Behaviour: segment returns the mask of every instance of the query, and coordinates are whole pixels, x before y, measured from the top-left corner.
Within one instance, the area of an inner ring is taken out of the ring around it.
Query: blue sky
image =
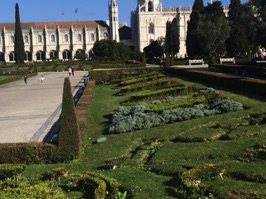
[[[21,22],[33,22],[56,21],[67,21],[90,20],[108,20],[108,7],[107,5],[109,0],[43,0],[45,1],[37,0],[4,0],[1,2],[0,15],[0,23],[7,22],[15,22],[15,4],[18,3],[20,11],[20,18]],[[126,22],[130,27],[130,12],[136,9],[137,4],[137,0],[117,0],[119,8],[119,23]],[[194,0],[160,0],[164,7],[177,7],[178,1],[182,7],[187,7],[194,4]],[[223,4],[228,6],[231,0],[222,0]],[[204,0],[205,6],[209,0]],[[242,3],[246,2],[246,0],[241,0]]]

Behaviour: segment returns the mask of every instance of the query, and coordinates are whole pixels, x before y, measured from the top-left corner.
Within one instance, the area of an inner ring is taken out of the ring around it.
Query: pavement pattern
[[[0,85],[0,143],[14,143],[37,142],[42,142],[47,135],[51,130],[58,120],[61,112],[62,99],[64,79],[68,76],[68,72],[49,72],[39,73],[38,76],[28,78],[27,84],[25,84],[23,78],[22,80],[2,85]],[[69,77],[70,79],[73,95],[77,94],[84,86],[84,77],[86,77],[88,73],[87,71],[76,71],[74,76]],[[40,78],[43,74],[44,82],[41,84]]]

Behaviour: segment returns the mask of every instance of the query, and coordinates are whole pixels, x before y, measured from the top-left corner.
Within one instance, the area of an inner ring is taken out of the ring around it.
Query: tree
[[[145,47],[144,50],[146,57],[149,61],[159,59],[163,56],[163,49],[161,45],[160,45],[158,41],[152,41],[149,46]]]
[[[15,9],[15,27],[14,44],[14,49],[15,59],[16,63],[24,63],[25,57],[24,43],[20,20],[19,7],[17,3],[16,2]]]
[[[205,9],[204,14],[200,14],[199,19],[200,19],[197,27],[195,31],[195,34],[200,36],[198,37],[201,38],[199,45],[203,47],[203,55],[209,58],[209,63],[213,63],[214,56],[220,56],[224,54],[226,47],[225,42],[226,40],[229,36],[230,28],[226,18],[223,12],[222,3],[218,1],[216,1],[212,4],[208,4],[208,5]]]
[[[96,41],[93,48],[93,59],[97,60],[112,61],[126,61],[133,58],[134,59],[136,58],[137,62],[141,60],[141,53],[133,49],[122,43],[118,43],[114,40],[99,40],[101,41]]]
[[[231,2],[229,6],[229,16],[228,18],[230,26],[230,33],[229,37],[226,41],[226,47],[228,55],[234,57],[239,55],[241,52],[242,54],[245,47],[246,39],[245,31],[241,17],[243,16],[242,13],[243,9],[242,8],[241,1],[239,0],[231,0]]]
[[[82,50],[78,51],[77,51],[75,55],[75,59],[82,60],[80,61],[85,61],[88,57],[88,55]]]
[[[165,51],[169,53],[170,54],[174,55],[178,53],[180,48],[180,43],[179,39],[180,35],[179,34],[179,30],[177,20],[175,17],[171,22],[168,21],[166,25],[166,29],[165,44]]]
[[[75,110],[75,106],[72,93],[71,84],[69,78],[67,77],[64,81],[63,95],[62,102],[62,108],[60,118],[60,126],[61,124],[59,135],[59,155],[60,153],[62,159],[66,160],[70,160],[78,158],[80,154],[81,150],[81,137],[76,115]]]
[[[201,17],[204,11],[204,7],[203,0],[195,0],[192,10],[192,12],[190,16],[190,20],[188,21],[188,25],[186,43],[186,48],[188,56],[193,58],[197,57],[201,57],[203,52],[203,47],[199,45],[201,40],[201,38],[196,34],[196,30],[198,26],[198,24],[200,20],[200,15]]]

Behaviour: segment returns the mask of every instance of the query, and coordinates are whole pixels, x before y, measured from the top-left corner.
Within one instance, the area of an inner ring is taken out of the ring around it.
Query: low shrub
[[[7,183],[4,182],[0,183],[0,198],[4,198],[15,199],[19,198],[22,199],[45,198],[61,199],[65,199],[69,198],[67,197],[63,193],[58,190],[54,190],[52,189],[50,184],[46,182],[44,182],[37,184],[31,184],[27,182],[21,182]]]
[[[57,168],[44,172],[42,175],[42,179],[45,180],[57,180],[64,176],[66,176],[70,168],[68,167],[59,167],[61,168]]]
[[[5,180],[5,179],[17,176],[22,173],[25,168],[25,165],[17,165],[7,164],[3,164],[1,165],[0,166],[0,180]]]
[[[58,161],[58,156],[57,152],[58,148],[56,145],[45,143],[15,143],[13,144],[1,144],[0,147],[0,164],[17,164],[21,163],[23,164],[44,163],[54,163]]]

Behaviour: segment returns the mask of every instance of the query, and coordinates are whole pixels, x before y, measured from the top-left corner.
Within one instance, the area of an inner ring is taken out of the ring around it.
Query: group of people
[[[42,83],[44,83],[44,76],[42,75],[38,80]],[[23,79],[25,84],[27,84],[28,77],[26,76],[24,76]]]
[[[74,76],[75,70],[76,69],[70,66],[68,68],[69,77],[72,76]]]

